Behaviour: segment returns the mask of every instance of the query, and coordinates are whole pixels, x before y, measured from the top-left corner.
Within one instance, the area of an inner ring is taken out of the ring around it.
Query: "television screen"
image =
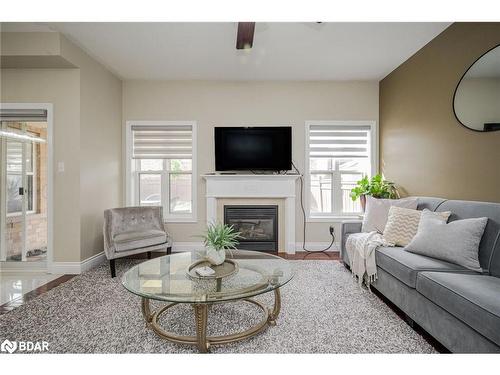
[[[216,171],[260,170],[268,170],[272,171],[287,170],[291,170],[291,127],[215,127],[215,157]]]

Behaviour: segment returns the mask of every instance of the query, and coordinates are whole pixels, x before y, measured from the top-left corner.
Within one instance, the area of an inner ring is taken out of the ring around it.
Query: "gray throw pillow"
[[[405,248],[406,251],[450,262],[464,267],[473,271],[482,272],[478,257],[479,245],[487,223],[488,218],[473,218],[453,221],[447,224],[437,218],[432,212],[422,212],[417,233],[413,239]]]
[[[418,198],[414,197],[411,197],[399,199],[378,199],[370,196],[366,196],[366,208],[362,225],[362,232],[369,232],[376,231],[383,234],[388,218],[390,206],[394,206],[412,209],[416,209],[418,204]]]

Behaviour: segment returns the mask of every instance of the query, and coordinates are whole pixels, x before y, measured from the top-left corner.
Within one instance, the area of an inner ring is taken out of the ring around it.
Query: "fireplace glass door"
[[[238,248],[242,249],[262,251],[278,251],[278,207],[274,206],[254,205],[250,206],[240,205],[226,205],[224,208],[224,220],[226,224],[233,225],[236,231],[240,232],[241,239]]]

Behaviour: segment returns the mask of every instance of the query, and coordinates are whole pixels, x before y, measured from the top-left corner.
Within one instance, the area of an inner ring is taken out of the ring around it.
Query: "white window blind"
[[[47,121],[47,110],[35,109],[0,109],[0,121],[15,121],[22,122]]]
[[[370,126],[366,125],[310,125],[309,132],[309,157],[314,158],[344,158],[348,159],[357,158],[370,158],[370,134],[371,130]]]
[[[17,172],[21,173],[22,169],[22,153],[23,143],[17,142],[7,142],[6,147],[7,151],[6,155],[7,165],[7,172]]]
[[[193,147],[193,130],[191,125],[147,126],[140,125],[136,126],[132,126],[132,159],[192,159]]]

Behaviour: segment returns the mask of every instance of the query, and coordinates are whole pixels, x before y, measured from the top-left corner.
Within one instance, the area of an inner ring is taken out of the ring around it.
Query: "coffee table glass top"
[[[247,298],[271,291],[282,286],[292,279],[293,271],[289,262],[279,257],[265,253],[245,250],[233,250],[232,255],[228,253],[226,259],[234,261],[238,267],[237,272],[219,279],[207,279],[194,277],[188,273],[190,266],[194,263],[203,259],[206,251],[178,253],[149,260],[133,267],[125,273],[122,279],[122,284],[128,291],[145,298],[162,301],[192,303],[210,303]]]

